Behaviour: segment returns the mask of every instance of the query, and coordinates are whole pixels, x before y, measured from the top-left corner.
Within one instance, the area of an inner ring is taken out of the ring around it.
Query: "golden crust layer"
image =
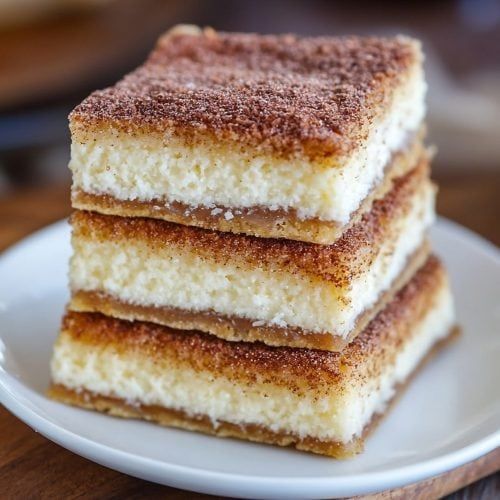
[[[150,405],[132,405],[121,399],[104,396],[86,391],[75,391],[60,385],[52,385],[48,392],[49,397],[64,403],[109,414],[116,417],[145,419],[166,426],[213,435],[281,446],[293,446],[297,449],[324,455],[339,459],[349,458],[363,451],[364,437],[356,439],[347,444],[331,441],[321,441],[312,437],[301,438],[292,434],[276,432],[262,426],[245,424],[237,425],[227,422],[219,421],[216,427],[207,416],[192,417],[181,411]]]
[[[114,86],[93,93],[74,110],[70,116],[72,132],[84,131],[103,125],[128,133],[172,133],[191,141],[210,135],[216,140],[244,144],[282,156],[302,155],[318,159],[331,155],[347,153],[362,142],[375,118],[384,114],[389,107],[395,91],[411,77],[414,70],[420,66],[422,57],[418,41],[403,37],[388,38],[362,37],[307,37],[225,33],[217,33],[212,30],[182,30],[177,29],[162,37],[145,63]]]
[[[165,200],[142,201],[138,200],[120,200],[109,195],[88,193],[77,189],[72,189],[72,206],[77,209],[98,212],[103,214],[127,217],[148,217],[185,225],[224,232],[241,233],[263,238],[282,238],[326,245],[332,244],[341,237],[342,233],[361,221],[363,214],[369,212],[374,200],[383,198],[392,188],[394,179],[405,175],[427,156],[422,143],[422,130],[407,148],[395,154],[386,169],[383,181],[375,187],[352,215],[348,224],[343,225],[338,222],[321,220],[317,218],[303,219],[298,217],[295,210],[271,210],[265,207],[237,208],[220,206],[214,207],[194,207],[178,202],[169,202]],[[229,209],[232,218],[228,220],[225,216]]]
[[[382,199],[374,201],[370,212],[363,214],[360,222],[344,232],[341,238],[331,245],[317,245],[293,240],[256,238],[252,236],[212,231],[146,218],[131,218],[105,215],[84,211],[74,211],[71,221],[75,238],[91,238],[95,240],[143,240],[154,248],[169,245],[187,248],[210,259],[216,259],[223,263],[238,258],[249,265],[285,270],[291,273],[301,273],[317,279],[330,281],[338,286],[347,286],[355,276],[363,272],[379,251],[380,246],[389,238],[395,220],[405,215],[411,207],[412,198],[424,182],[428,182],[429,163],[427,158],[422,158],[417,167],[405,175],[394,180],[391,191]]]
[[[411,335],[412,328],[433,304],[436,296],[447,284],[445,271],[436,257],[431,256],[426,263],[375,319],[341,352],[268,346],[261,343],[227,342],[214,336],[194,331],[181,331],[146,322],[132,322],[110,318],[98,313],[81,313],[68,311],[63,321],[62,331],[78,341],[90,345],[100,346],[111,345],[116,352],[139,349],[143,355],[151,359],[168,357],[172,363],[183,363],[193,370],[207,370],[217,376],[226,376],[232,380],[252,384],[258,375],[275,384],[285,386],[295,390],[312,390],[320,396],[322,391],[332,391],[332,383],[340,387],[343,380],[351,384],[359,378],[376,376],[383,367],[394,360],[404,339]]]
[[[360,333],[367,325],[392,299],[398,290],[408,283],[418,269],[422,267],[429,255],[430,247],[426,241],[417,252],[409,258],[404,270],[395,281],[389,290],[383,293],[375,305],[363,313],[357,318],[355,326],[346,339],[334,332],[316,333],[297,327],[282,327],[274,325],[257,325],[253,320],[237,317],[231,317],[211,312],[197,312],[164,307],[151,307],[122,302],[118,299],[104,293],[79,290],[73,292],[68,308],[73,311],[101,313],[111,317],[132,321],[144,321],[163,325],[180,330],[199,330],[229,341],[262,342],[268,345],[327,350],[332,351],[340,351]]]

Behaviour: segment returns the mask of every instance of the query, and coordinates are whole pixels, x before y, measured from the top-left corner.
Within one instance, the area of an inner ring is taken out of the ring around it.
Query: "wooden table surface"
[[[215,498],[160,486],[127,476],[95,464],[70,452],[47,440],[0,407],[0,498],[13,499],[38,498],[151,498],[188,499]],[[441,186],[438,207],[439,213],[456,221],[479,233],[500,246],[500,176],[496,173],[476,174],[440,179]],[[0,251],[34,230],[66,216],[70,213],[68,186],[57,186],[16,193],[0,200]],[[481,499],[500,498],[500,474],[494,472],[500,470],[500,449],[477,462],[448,474],[405,489],[386,493],[376,498],[415,498],[426,499],[440,497],[451,493],[465,485],[471,485],[451,495],[453,499]],[[487,478],[477,481],[477,479],[489,474]]]

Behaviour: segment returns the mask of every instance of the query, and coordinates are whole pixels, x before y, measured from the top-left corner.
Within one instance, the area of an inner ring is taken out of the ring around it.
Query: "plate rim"
[[[339,496],[366,494],[403,486],[437,475],[474,460],[500,446],[500,429],[460,448],[426,460],[394,468],[362,473],[351,476],[283,477],[264,476],[212,471],[200,468],[161,461],[118,449],[83,436],[57,424],[36,411],[34,403],[21,394],[16,395],[11,384],[7,385],[10,377],[15,383],[21,384],[0,366],[0,402],[18,418],[50,440],[77,454],[100,464],[130,475],[171,486],[204,493],[245,497],[278,498],[285,492],[288,498],[300,497],[317,498],[334,495]],[[455,222],[439,217],[435,226],[445,231],[450,231],[473,246],[496,264],[500,266],[500,253],[495,244]],[[63,219],[37,230],[0,253],[0,263],[36,241],[52,232],[62,231],[68,220]],[[282,490],[284,480],[287,485],[287,491]]]

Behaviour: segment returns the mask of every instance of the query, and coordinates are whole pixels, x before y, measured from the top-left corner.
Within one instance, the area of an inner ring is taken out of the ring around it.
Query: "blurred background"
[[[33,225],[64,216],[69,210],[69,140],[67,116],[71,109],[92,90],[109,85],[141,63],[160,33],[177,23],[209,25],[219,30],[315,34],[387,34],[404,33],[420,38],[424,44],[429,85],[429,142],[437,145],[438,153],[434,165],[434,176],[442,185],[440,203],[441,211],[480,232],[498,244],[500,238],[498,227],[500,188],[500,0],[451,0],[407,2],[367,1],[345,2],[321,0],[38,0],[0,0],[0,241],[7,231],[17,231],[17,224],[33,218]]]

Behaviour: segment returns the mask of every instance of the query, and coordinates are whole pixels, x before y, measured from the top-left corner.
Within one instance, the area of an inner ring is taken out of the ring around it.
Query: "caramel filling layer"
[[[149,217],[187,225],[226,232],[241,233],[267,238],[283,238],[321,244],[332,244],[348,229],[360,221],[364,213],[369,211],[374,200],[382,198],[392,189],[392,180],[402,176],[414,168],[424,151],[422,143],[423,131],[420,131],[410,142],[407,148],[394,154],[386,168],[383,180],[373,188],[370,194],[364,199],[347,224],[316,218],[304,219],[299,217],[295,209],[272,209],[262,206],[247,208],[216,206],[209,207],[188,205],[180,202],[158,199],[149,201],[135,200],[122,200],[109,195],[86,192],[79,189],[72,189],[72,203],[74,208],[94,211],[110,215],[117,215],[131,217]]]

